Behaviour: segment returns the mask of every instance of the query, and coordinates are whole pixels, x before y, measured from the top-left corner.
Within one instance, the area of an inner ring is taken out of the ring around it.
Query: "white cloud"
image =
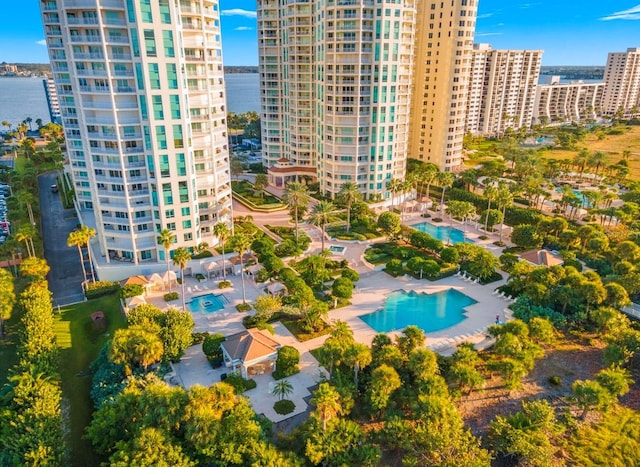
[[[640,5],[635,6],[629,9],[613,13],[603,17],[599,19],[603,21],[618,20],[620,19],[625,20],[640,20]]]
[[[237,27],[233,30],[238,31],[249,31],[254,29],[251,27],[243,26],[239,26],[241,27]]]
[[[256,18],[257,16],[257,12],[255,11],[246,10],[237,8],[233,9],[222,10],[220,15],[229,16],[241,16],[249,18]]]
[[[542,3],[525,3],[519,5],[521,9],[527,9],[536,6],[542,5]]]
[[[476,37],[493,36],[503,35],[503,33],[501,32],[490,32],[486,33],[479,33],[475,34]]]
[[[41,39],[43,40],[36,41],[36,44],[46,46],[46,41],[45,39]]]
[[[476,19],[483,19],[491,17],[495,14],[493,13],[487,13],[476,16]]]

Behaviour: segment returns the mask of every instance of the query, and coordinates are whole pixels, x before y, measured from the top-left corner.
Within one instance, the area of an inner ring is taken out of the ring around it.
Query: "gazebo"
[[[207,273],[209,280],[211,277],[211,273],[221,268],[221,265],[215,261],[214,261],[204,265],[204,269]]]
[[[153,273],[148,279],[149,283],[150,283],[152,288],[159,288],[163,287],[163,279],[161,275],[157,273]]]
[[[274,371],[278,350],[282,346],[270,336],[256,328],[251,328],[243,332],[230,336],[220,345],[223,355],[225,366],[235,372],[239,371],[242,377],[246,378]]]
[[[248,267],[246,269],[247,274],[248,274],[253,277],[261,270],[265,267],[260,264],[256,264]]]
[[[279,282],[273,282],[267,286],[267,291],[272,295],[280,295],[281,292],[286,290],[286,286],[283,283]]]
[[[175,272],[170,270],[169,270],[162,275],[162,283],[164,288],[165,282],[170,288],[172,281],[176,286],[177,284],[177,276]]]

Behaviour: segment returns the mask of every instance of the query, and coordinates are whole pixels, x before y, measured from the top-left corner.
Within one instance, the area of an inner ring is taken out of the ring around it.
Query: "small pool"
[[[580,199],[582,206],[582,207],[586,207],[588,208],[592,207],[590,202],[585,197],[581,191],[577,190],[572,190],[575,195]],[[556,188],[555,192],[560,193],[562,193],[564,189],[560,188]]]
[[[211,293],[191,298],[193,299],[187,304],[191,312],[201,312],[208,313],[218,311],[224,308],[224,306],[229,302],[223,294],[216,295]]]
[[[464,309],[468,306],[478,302],[453,288],[433,294],[417,293],[413,291],[407,292],[402,290],[391,293],[386,299],[383,308],[371,313],[359,317],[377,332],[382,333],[403,329],[410,325],[416,325],[427,333],[437,331],[448,328],[461,322],[466,318]]]
[[[437,226],[427,222],[417,224],[410,226],[417,230],[428,234],[433,237],[445,243],[445,244],[449,242],[453,244],[458,243],[462,243],[463,241],[470,242],[470,240],[464,238],[464,232],[460,230],[447,226]]]
[[[329,249],[330,252],[340,254],[344,254],[346,247],[337,245],[330,245],[328,249]]]

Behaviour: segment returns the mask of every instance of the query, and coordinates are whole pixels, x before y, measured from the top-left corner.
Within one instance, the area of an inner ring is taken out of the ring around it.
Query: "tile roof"
[[[529,262],[535,265],[544,266],[551,266],[563,264],[563,260],[557,256],[546,250],[531,250],[521,254],[520,258]]]
[[[256,328],[252,328],[245,331],[228,337],[221,345],[232,360],[246,362],[254,360],[271,355],[276,352],[281,347],[279,343]]]

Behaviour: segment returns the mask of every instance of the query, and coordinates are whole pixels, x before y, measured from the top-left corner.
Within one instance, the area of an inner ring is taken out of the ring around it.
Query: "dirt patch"
[[[592,345],[579,339],[570,336],[556,347],[546,349],[544,358],[536,362],[534,370],[523,380],[522,389],[509,392],[504,386],[500,376],[492,376],[487,380],[485,388],[458,399],[457,406],[467,425],[475,435],[484,437],[488,433],[489,423],[498,415],[507,415],[520,410],[522,401],[544,398],[558,409],[567,407],[566,396],[572,395],[571,386],[576,379],[592,379],[597,372],[604,368],[602,356],[604,346],[599,343]],[[560,376],[560,384],[556,386],[549,384],[549,378],[553,376]]]

